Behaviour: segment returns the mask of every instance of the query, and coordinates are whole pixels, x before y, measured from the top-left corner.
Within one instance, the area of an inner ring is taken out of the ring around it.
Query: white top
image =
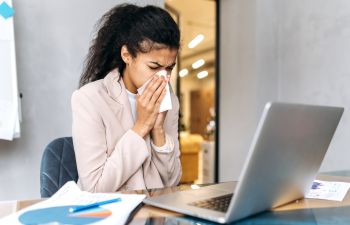
[[[131,108],[131,110],[134,121],[136,121],[137,116],[136,113],[136,94],[129,92],[131,91],[126,90],[130,104]]]
[[[153,141],[151,139],[151,144],[154,150],[158,151],[156,152],[168,153],[172,152],[174,149],[174,142],[172,138],[167,134],[165,134],[165,137],[166,141],[164,145],[160,147],[154,145]],[[131,108],[131,110],[134,121],[136,121],[137,116],[136,107],[136,94],[133,93],[127,90],[126,90]]]

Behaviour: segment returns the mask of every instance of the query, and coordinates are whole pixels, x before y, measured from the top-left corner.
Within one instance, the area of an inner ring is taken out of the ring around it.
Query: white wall
[[[350,2],[345,0],[310,0],[306,1],[268,0],[261,1],[251,0],[223,0],[221,4],[221,50],[220,131],[220,164],[219,168],[220,180],[236,180],[241,170],[253,134],[265,102],[272,100],[288,101],[306,103],[344,106],[346,109],[337,131],[322,166],[320,171],[345,170],[350,170],[350,153],[347,149],[350,144],[350,123],[347,108],[350,102],[350,89],[346,87],[350,82],[350,68],[347,62],[350,57]]]
[[[350,170],[350,113],[349,109],[350,103],[350,68],[349,64],[350,54],[350,1],[344,0],[309,0],[307,1],[285,1],[279,3],[280,12],[279,37],[279,66],[280,64],[279,97],[281,100],[288,101],[332,105],[337,105],[345,107],[345,111],[325,159],[321,169],[322,171],[343,170]]]
[[[257,81],[255,64],[256,58],[256,45],[255,41],[256,29],[255,19],[256,15],[255,9],[256,5],[255,1],[251,0],[226,0],[220,1],[221,7],[221,25],[220,30],[221,34],[220,59],[220,118],[219,143],[220,147],[219,154],[219,180],[225,181],[238,176],[242,166],[256,123],[257,99]]]
[[[121,0],[87,1],[82,0],[68,1],[15,0],[14,5],[15,13],[14,17],[15,25],[15,34],[19,90],[23,94],[22,107],[23,121],[21,125],[22,131],[20,139],[10,142],[0,140],[0,200],[11,199],[23,199],[36,198],[40,196],[39,183],[39,170],[42,153],[46,145],[54,138],[71,135],[71,120],[70,97],[73,90],[77,88],[83,61],[87,52],[91,38],[94,24],[106,11],[119,3],[126,2]],[[164,0],[144,0],[140,1],[128,1],[140,4],[148,4],[163,5]]]

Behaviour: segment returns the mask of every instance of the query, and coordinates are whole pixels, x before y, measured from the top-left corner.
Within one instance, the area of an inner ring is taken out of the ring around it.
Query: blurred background
[[[216,59],[216,2],[208,0],[195,0],[188,4],[188,2],[181,0],[165,0],[165,8],[171,14],[180,27],[182,38],[182,45],[178,60],[177,69],[173,71],[172,77],[176,80],[176,90],[180,103],[180,119],[179,123],[181,159],[183,170],[181,183],[209,183],[215,181],[215,118],[216,109],[215,111]]]

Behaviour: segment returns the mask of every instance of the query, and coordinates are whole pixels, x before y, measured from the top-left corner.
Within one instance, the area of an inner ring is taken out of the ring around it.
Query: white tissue
[[[173,109],[172,108],[172,105],[170,93],[170,86],[168,82],[165,88],[166,90],[166,94],[161,103],[159,112],[162,112]],[[150,78],[149,80],[144,83],[138,90],[138,93],[141,94],[142,94],[147,85],[151,80]],[[156,73],[156,75],[165,77],[166,79],[167,73],[165,70],[161,70]]]

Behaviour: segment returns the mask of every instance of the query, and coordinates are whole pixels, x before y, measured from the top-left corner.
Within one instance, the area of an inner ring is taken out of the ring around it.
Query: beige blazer
[[[159,188],[177,185],[181,177],[182,171],[179,157],[180,155],[178,137],[178,121],[179,103],[177,97],[171,92],[173,109],[168,111],[164,124],[165,132],[174,139],[174,150],[169,153],[161,153],[154,150],[151,146],[149,134],[144,139],[132,130],[134,123],[130,105],[122,78],[118,82],[119,74],[116,68],[105,77],[105,78],[85,85],[73,93],[71,102],[73,118],[72,133],[79,177],[78,184],[82,190],[93,192],[112,192],[122,190],[132,190],[150,188]]]

